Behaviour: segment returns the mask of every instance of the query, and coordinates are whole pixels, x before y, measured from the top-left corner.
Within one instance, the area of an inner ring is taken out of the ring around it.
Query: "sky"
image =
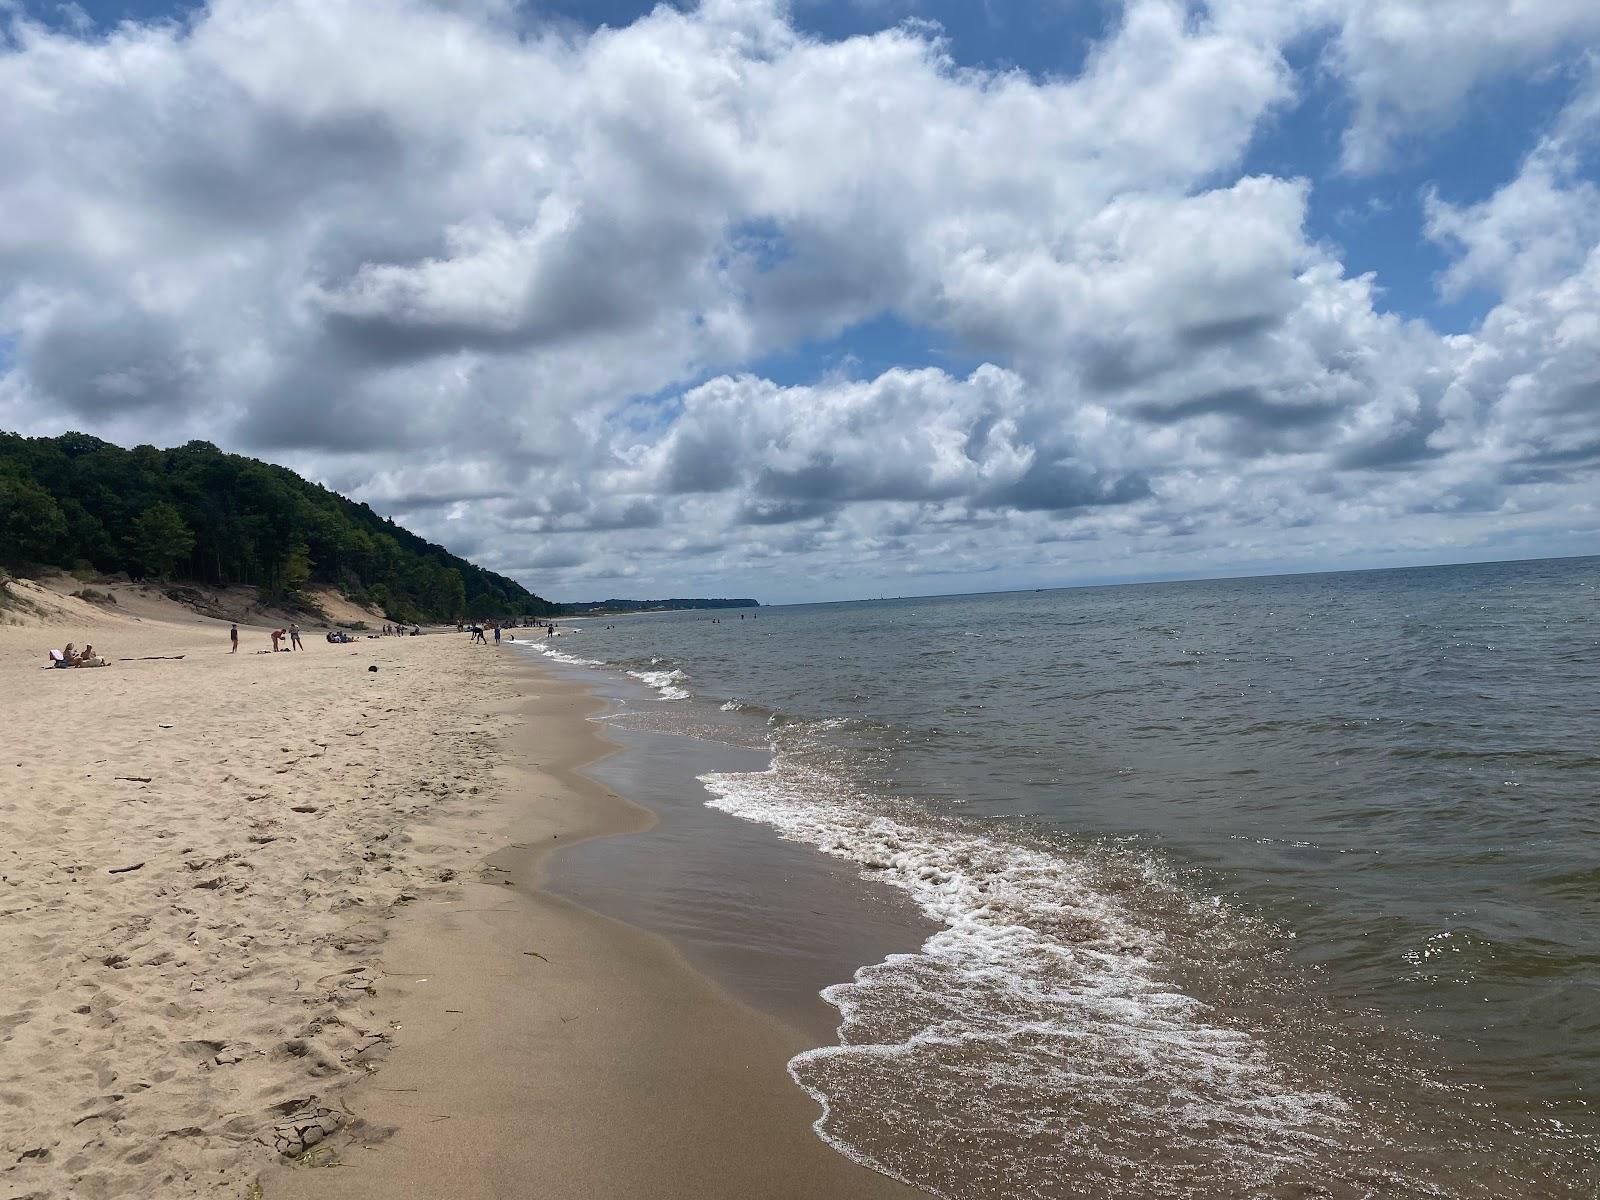
[[[554,600],[711,595],[785,602],[1600,552],[1600,3],[1572,0],[724,0],[653,6],[628,0],[215,0],[211,2],[0,0],[0,427],[36,436],[80,429],[123,444],[206,441],[296,469]]]

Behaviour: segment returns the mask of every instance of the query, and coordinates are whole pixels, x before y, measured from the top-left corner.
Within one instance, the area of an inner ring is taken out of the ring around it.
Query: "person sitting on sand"
[[[102,667],[110,664],[108,660],[95,654],[92,645],[86,644],[85,648],[71,665],[77,667]]]

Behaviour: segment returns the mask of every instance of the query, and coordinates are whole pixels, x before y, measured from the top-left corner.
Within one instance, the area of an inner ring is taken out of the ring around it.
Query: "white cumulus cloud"
[[[1566,548],[1583,528],[1600,444],[1592,82],[1532,141],[1520,172],[1476,204],[1427,199],[1425,232],[1451,256],[1440,287],[1491,296],[1482,325],[1452,336],[1383,309],[1380,278],[1351,274],[1306,223],[1317,180],[1244,173],[1250,143],[1306,91],[1290,62],[1312,36],[1353,103],[1345,166],[1377,171],[1402,142],[1461,120],[1474,91],[1517,70],[1577,70],[1574,46],[1600,46],[1594,5],[1473,0],[1439,15],[1428,3],[1126,0],[1079,70],[1056,78],[957,66],[937,29],[913,22],[834,42],[806,34],[777,0],[713,0],[593,31],[537,23],[513,5],[439,5],[417,0],[216,0],[185,22],[60,31],[0,12],[0,425],[32,433],[77,427],[129,442],[204,438],[290,463],[553,595],[580,596],[618,579],[652,592],[844,593],[871,577],[1034,579],[1344,560],[1429,545]],[[763,377],[763,363],[886,318],[934,347],[923,361],[863,373],[844,360],[797,384]]]

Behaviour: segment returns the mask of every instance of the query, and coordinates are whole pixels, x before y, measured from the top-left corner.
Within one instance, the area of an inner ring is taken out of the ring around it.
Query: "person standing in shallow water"
[[[237,653],[239,641],[239,634],[237,624],[235,623],[230,626],[230,640],[231,646],[230,653]]]

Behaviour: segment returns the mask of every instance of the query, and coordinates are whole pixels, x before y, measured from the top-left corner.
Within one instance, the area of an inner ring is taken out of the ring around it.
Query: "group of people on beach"
[[[292,622],[285,628],[273,629],[270,633],[273,653],[285,650],[304,649],[298,624]],[[230,642],[230,653],[238,653],[240,639],[238,624],[233,622],[230,626],[229,636]],[[287,647],[280,644],[286,640],[290,643]]]
[[[297,623],[291,622],[285,627],[271,630],[269,634],[271,641],[271,652],[291,652],[305,649],[301,635],[301,629]],[[325,640],[331,644],[353,643],[359,639],[347,631],[333,629],[326,633]],[[420,626],[407,630],[402,627],[385,625],[383,636],[417,636],[421,634]],[[240,638],[238,624],[234,623],[229,627],[230,653],[238,653]],[[368,634],[372,639],[381,635]]]
[[[86,644],[81,652],[76,650],[74,644],[68,642],[61,652],[51,652],[51,666],[57,668],[96,667],[108,665],[108,660],[96,653],[92,644]]]
[[[502,640],[502,624],[497,621],[492,621],[483,626],[475,622],[466,625],[458,624],[458,632],[464,631],[470,634],[470,644],[487,644],[492,633],[494,644],[499,645]],[[544,628],[546,638],[553,638],[557,635],[554,621],[540,622],[536,620],[531,622],[533,628]],[[505,634],[507,640],[516,641],[515,634]],[[510,623],[510,629],[519,627],[518,622],[514,620]]]
[[[73,643],[68,643],[63,650],[50,650],[50,666],[54,668],[97,667],[109,665],[109,660],[97,654],[90,643],[79,652]],[[304,650],[301,627],[295,622],[290,622],[287,626],[270,630],[271,653]],[[421,636],[421,627],[413,626],[410,630],[398,625],[384,625],[382,636]],[[353,643],[358,639],[350,633],[340,630],[331,630],[325,635],[328,643]],[[230,654],[238,653],[240,642],[239,626],[236,622],[231,624],[229,632]],[[499,642],[499,631],[496,627],[496,641]],[[368,634],[375,639],[380,634]]]
[[[300,650],[304,649],[300,634],[300,629],[297,623],[292,622],[285,628],[275,629],[270,632],[273,652]],[[234,638],[234,649],[237,649],[236,629],[235,625],[231,634]],[[285,647],[279,643],[288,640],[289,645]]]

